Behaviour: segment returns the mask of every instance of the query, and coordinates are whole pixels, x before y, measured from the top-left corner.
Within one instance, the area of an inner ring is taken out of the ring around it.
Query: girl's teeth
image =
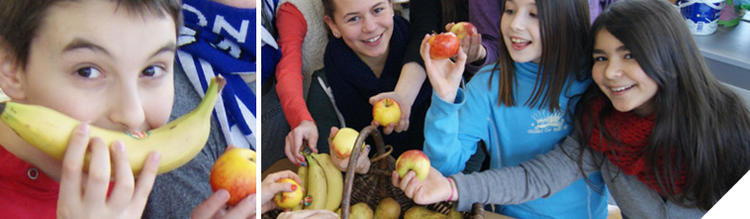
[[[632,87],[633,86],[635,85],[630,85],[628,86],[627,86],[616,88],[611,89],[616,92],[622,91]]]
[[[524,40],[515,38],[511,38],[511,41],[514,43],[522,43],[527,41]]]
[[[381,35],[378,35],[377,37],[367,40],[366,41],[371,43],[374,42],[379,39]]]

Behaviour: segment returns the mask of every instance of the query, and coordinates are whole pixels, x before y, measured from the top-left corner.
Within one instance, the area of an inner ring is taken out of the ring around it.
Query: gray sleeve
[[[218,127],[218,123],[212,118],[211,131],[208,141],[200,153],[192,160],[183,166],[170,172],[157,176],[155,183],[142,217],[147,218],[189,218],[193,208],[194,208],[213,193],[209,183],[210,172],[214,162],[219,155],[223,153],[226,143]],[[199,104],[201,98],[192,86],[182,70],[178,65],[175,65],[174,81],[175,91],[175,96],[173,108],[170,120],[172,120],[187,113]]]
[[[548,196],[565,188],[583,176],[579,168],[578,161],[580,154],[579,144],[572,137],[567,137],[562,143],[557,145],[552,151],[522,163],[518,166],[489,170],[466,175],[460,173],[452,176],[457,186],[458,194],[458,211],[468,211],[473,203],[516,204]],[[588,174],[598,171],[599,166],[594,164],[594,158],[587,147],[583,153],[583,169]]]

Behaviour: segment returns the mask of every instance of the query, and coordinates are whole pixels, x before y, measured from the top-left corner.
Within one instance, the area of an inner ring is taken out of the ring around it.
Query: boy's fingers
[[[207,198],[207,199],[200,204],[192,211],[191,218],[196,219],[205,219],[210,218],[216,214],[220,209],[223,209],[230,197],[229,193],[225,189],[220,189]]]
[[[158,169],[158,165],[160,160],[160,154],[157,152],[151,152],[146,159],[145,163],[139,174],[137,184],[136,182],[132,203],[138,206],[145,206],[148,196],[152,189]]]
[[[88,167],[88,178],[84,194],[84,200],[90,203],[94,203],[97,205],[105,203],[108,188],[110,180],[111,171],[109,151],[103,140],[95,136],[90,142],[91,157]]]
[[[81,124],[75,129],[74,129],[69,141],[63,160],[63,165],[60,183],[60,197],[72,198],[74,197],[80,199],[81,197],[81,179],[83,162],[83,158],[89,141],[88,132],[88,124]]]
[[[225,218],[247,218],[250,216],[255,214],[256,210],[257,193],[253,194],[246,197],[229,210],[225,216]]]
[[[110,147],[110,152],[112,156],[115,181],[114,187],[111,192],[108,202],[109,205],[119,209],[127,205],[132,198],[132,196],[134,189],[134,179],[127,155],[126,149],[121,141],[115,141]]]

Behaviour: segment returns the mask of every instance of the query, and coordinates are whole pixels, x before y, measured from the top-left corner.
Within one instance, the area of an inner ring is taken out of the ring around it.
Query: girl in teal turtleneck
[[[463,170],[468,159],[476,151],[480,141],[485,142],[490,160],[490,168],[513,166],[551,150],[559,142],[571,132],[573,110],[578,98],[590,84],[585,67],[585,46],[588,39],[589,21],[587,2],[578,0],[509,0],[504,2],[500,24],[500,48],[496,64],[484,67],[464,88],[459,88],[466,55],[461,51],[454,63],[448,59],[432,60],[429,56],[429,45],[423,40],[422,52],[429,79],[434,89],[431,105],[426,115],[424,150],[435,168],[445,175],[451,175]],[[604,218],[607,214],[607,192],[599,174],[591,176],[591,188],[582,178],[557,194],[516,205],[497,206],[500,213],[519,218]]]

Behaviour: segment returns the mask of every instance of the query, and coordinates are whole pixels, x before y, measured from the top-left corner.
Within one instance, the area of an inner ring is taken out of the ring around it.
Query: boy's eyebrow
[[[85,39],[79,38],[75,38],[74,40],[64,47],[62,53],[65,53],[73,50],[82,49],[87,49],[103,53],[108,56],[111,56],[109,52],[103,47],[96,44]]]
[[[151,55],[150,57],[154,57],[162,53],[166,52],[170,52],[175,53],[176,51],[176,43],[174,42],[168,42]]]

